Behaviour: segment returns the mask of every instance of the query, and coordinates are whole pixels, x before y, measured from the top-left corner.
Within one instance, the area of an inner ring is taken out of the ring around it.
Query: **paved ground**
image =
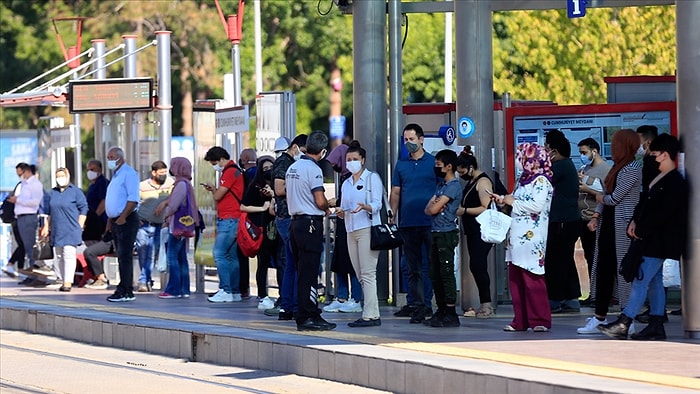
[[[347,342],[347,344],[369,344],[386,350],[397,349],[414,351],[429,357],[433,355],[457,357],[458,359],[487,361],[513,366],[533,367],[546,374],[562,372],[594,377],[650,384],[667,392],[685,389],[700,390],[700,340],[684,340],[680,316],[671,316],[666,328],[669,340],[660,342],[614,341],[601,336],[583,336],[575,334],[577,329],[593,311],[585,309],[579,314],[555,315],[552,332],[546,333],[521,332],[517,333],[502,332],[502,327],[511,321],[512,311],[509,306],[499,306],[495,318],[489,319],[461,318],[462,327],[456,328],[434,328],[409,324],[407,319],[393,317],[394,307],[382,307],[382,327],[355,329],[347,327],[347,323],[357,319],[361,314],[324,313],[324,317],[339,324],[336,331],[321,333],[299,333],[292,322],[280,322],[264,315],[257,308],[257,301],[253,298],[239,303],[215,304],[207,302],[205,294],[195,294],[189,299],[162,300],[157,298],[157,292],[137,294],[135,303],[108,303],[105,298],[112,290],[99,291],[75,288],[71,293],[60,293],[54,290],[18,286],[15,280],[3,277],[0,281],[0,306],[18,303],[59,306],[81,312],[109,313],[146,318],[152,317],[173,321],[174,329],[179,324],[207,324],[268,333],[273,337],[290,338],[303,335]]]

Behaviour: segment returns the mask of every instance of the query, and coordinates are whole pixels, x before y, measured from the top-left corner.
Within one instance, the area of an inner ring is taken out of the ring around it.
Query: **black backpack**
[[[15,216],[14,212],[15,204],[8,201],[9,197],[14,195],[17,189],[17,186],[21,183],[18,183],[13,190],[13,191],[9,196],[5,198],[0,209],[0,218],[3,223],[11,223],[15,221]]]

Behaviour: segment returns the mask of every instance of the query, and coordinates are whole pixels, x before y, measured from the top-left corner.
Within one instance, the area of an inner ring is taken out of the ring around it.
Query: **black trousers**
[[[292,218],[290,229],[290,236],[291,246],[297,270],[297,292],[298,312],[296,322],[300,324],[310,317],[320,316],[321,311],[318,307],[317,281],[323,248],[323,218],[313,219],[306,217]]]
[[[480,303],[486,303],[491,302],[490,281],[490,277],[488,271],[488,255],[494,244],[484,242],[481,238],[480,233],[468,233],[466,236],[468,244],[469,262],[469,267],[476,283],[480,299]]]
[[[605,209],[603,213],[603,219],[600,230],[598,249],[598,256],[596,270],[596,291],[595,314],[601,316],[606,316],[608,312],[610,303],[617,278],[617,255],[615,241],[615,235],[614,210],[609,210]]]
[[[549,300],[554,301],[560,301],[577,299],[581,296],[580,285],[576,268],[574,256],[575,244],[579,236],[581,223],[580,220],[569,222],[550,222],[548,228],[548,235],[545,258],[545,278]]]
[[[117,291],[121,291],[125,293],[133,292],[133,265],[134,245],[137,233],[140,225],[140,221],[137,212],[132,212],[127,218],[123,225],[118,225],[115,219],[111,219],[111,231],[114,237],[114,243],[119,265],[120,282],[117,287]]]
[[[13,235],[17,244],[17,247],[12,254],[7,264],[20,263],[16,265],[18,269],[22,269],[24,265],[25,257],[26,252],[24,246],[17,223],[17,220],[14,220],[11,225]]]
[[[591,272],[593,264],[594,255],[595,247],[595,232],[588,229],[588,225],[589,221],[582,220],[581,223],[581,227],[579,235],[587,264],[589,277],[591,276]]]

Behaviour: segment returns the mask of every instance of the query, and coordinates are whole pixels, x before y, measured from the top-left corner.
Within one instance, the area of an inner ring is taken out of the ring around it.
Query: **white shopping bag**
[[[169,229],[167,226],[155,231],[160,231],[160,245],[159,252],[157,258],[157,262],[156,267],[157,271],[163,273],[167,271],[167,263],[166,244],[168,239],[169,233]]]
[[[492,200],[490,207],[476,217],[476,221],[481,225],[481,236],[482,240],[488,243],[500,243],[504,241],[511,224],[512,218],[498,211],[494,202]]]
[[[681,287],[680,264],[678,260],[666,259],[663,263],[662,271],[663,279],[663,287]]]

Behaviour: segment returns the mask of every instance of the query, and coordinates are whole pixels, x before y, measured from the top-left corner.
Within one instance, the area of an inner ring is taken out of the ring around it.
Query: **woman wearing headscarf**
[[[515,167],[521,174],[513,193],[505,196],[492,195],[497,204],[506,204],[512,206],[511,216],[513,220],[510,229],[505,259],[508,264],[509,285],[514,313],[513,321],[504,327],[504,331],[525,331],[529,328],[536,332],[545,332],[551,330],[551,315],[545,279],[545,256],[548,230],[549,214],[553,193],[551,164],[549,156],[544,147],[533,143],[526,143],[518,145],[515,161]]]
[[[53,247],[58,276],[64,282],[58,290],[62,292],[70,292],[75,274],[77,248],[82,242],[82,230],[84,226],[88,210],[87,201],[83,192],[70,182],[70,174],[68,168],[58,168],[55,173],[56,185],[51,191],[47,211],[48,216],[40,233],[43,238],[50,234],[50,243]]]
[[[639,135],[632,129],[622,129],[613,134],[611,145],[611,154],[614,164],[604,181],[605,193],[596,194],[597,207],[588,226],[591,231],[596,231],[596,243],[592,271],[596,273],[591,279],[591,287],[595,289],[595,316],[587,319],[587,324],[576,331],[580,334],[598,334],[597,325],[609,323],[606,318],[611,300],[614,294],[622,308],[626,307],[632,287],[618,272],[622,259],[629,248],[631,240],[627,235],[627,227],[632,219],[635,207],[639,201],[642,177],[642,166],[635,158],[639,145]]]
[[[198,207],[196,203],[194,190],[191,184],[192,165],[189,160],[183,157],[174,157],[170,163],[170,174],[175,177],[175,183],[169,198],[160,204],[155,210],[156,216],[164,211],[164,219],[168,223],[169,233],[167,244],[167,262],[169,277],[167,285],[163,291],[159,294],[159,298],[188,298],[190,294],[190,285],[189,266],[187,256],[189,243],[187,237],[178,237],[173,234],[174,226],[174,215],[180,207],[188,203],[190,215],[195,220],[195,226],[199,225]]]

